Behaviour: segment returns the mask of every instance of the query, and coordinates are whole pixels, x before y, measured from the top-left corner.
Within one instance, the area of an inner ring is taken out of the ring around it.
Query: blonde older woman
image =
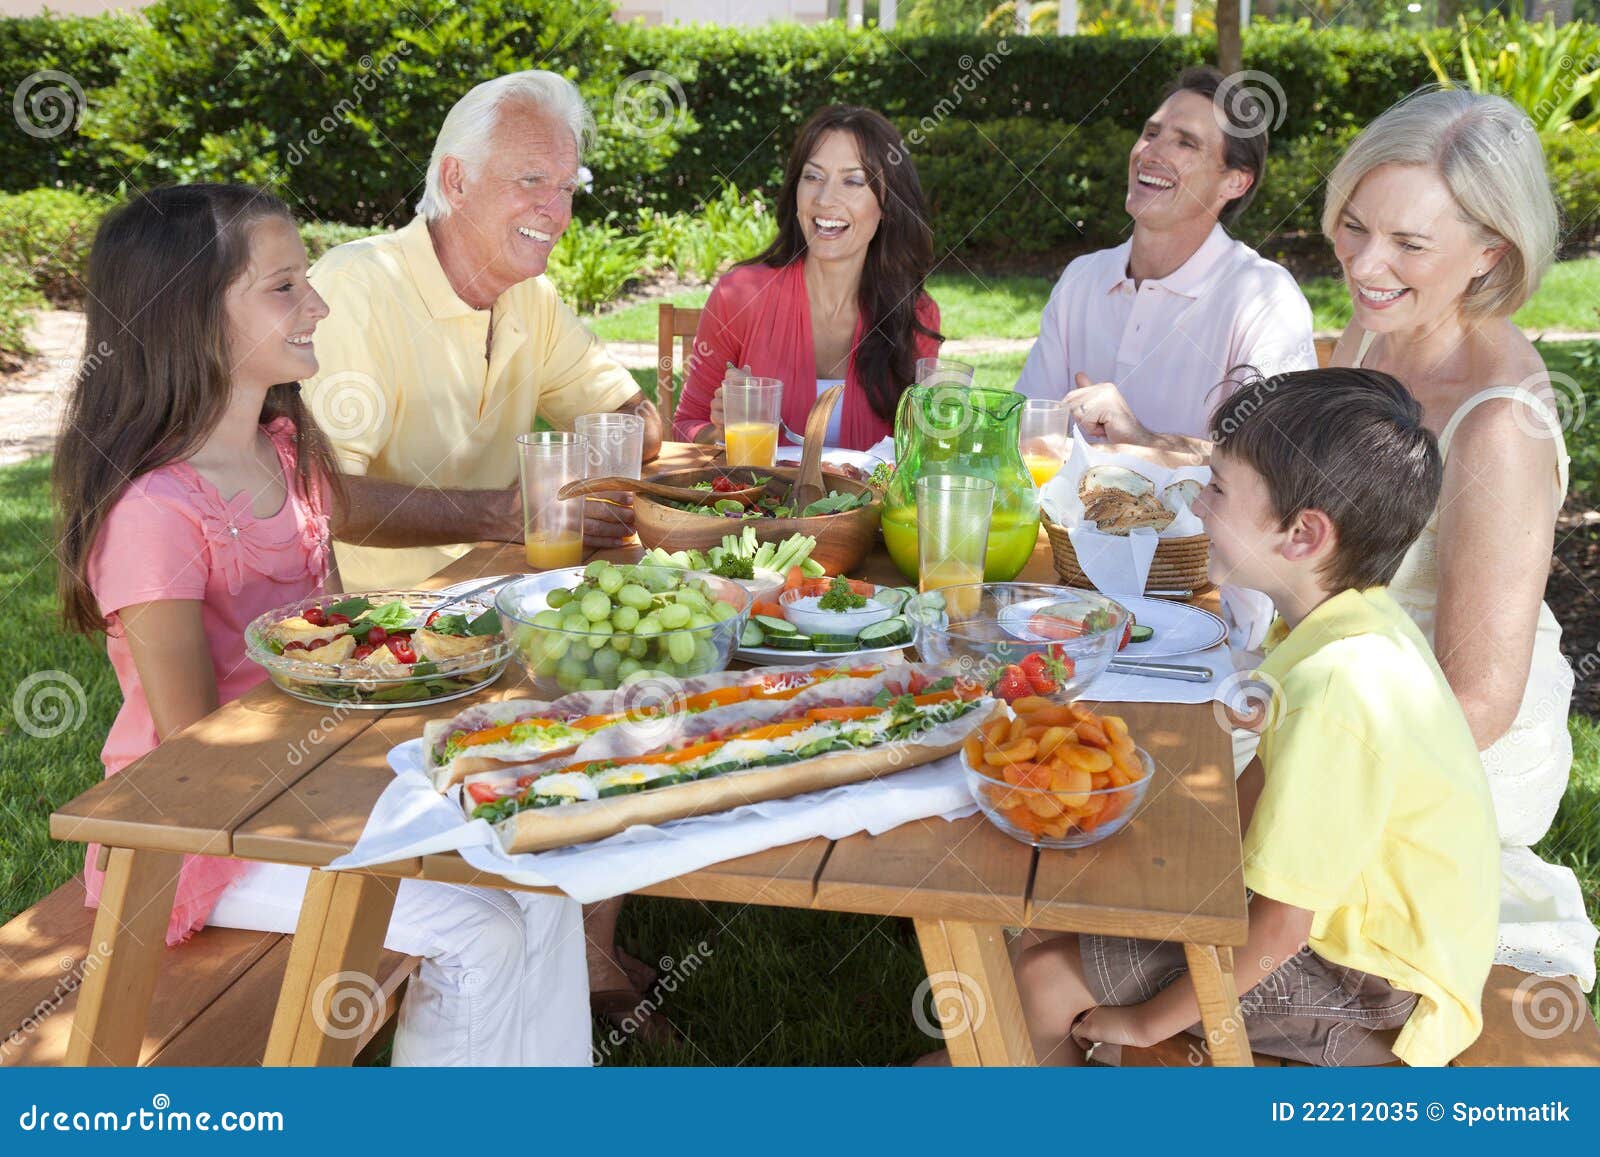
[[[1503,852],[1499,961],[1528,972],[1572,975],[1593,986],[1595,937],[1573,872],[1542,861],[1529,849],[1548,829],[1567,785],[1572,753],[1566,719],[1574,675],[1559,650],[1560,627],[1542,600],[1569,464],[1547,368],[1510,317],[1534,292],[1557,244],[1557,214],[1537,136],[1518,107],[1499,97],[1450,90],[1419,93],[1389,109],[1355,140],[1329,178],[1322,228],[1334,246],[1354,305],[1354,317],[1334,351],[1333,364],[1382,370],[1404,382],[1423,407],[1425,424],[1438,436],[1446,468],[1436,513],[1406,557],[1390,589],[1428,637],[1478,741],[1496,809]]]

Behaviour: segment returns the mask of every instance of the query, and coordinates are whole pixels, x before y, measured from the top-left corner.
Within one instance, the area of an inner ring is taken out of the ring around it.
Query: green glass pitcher
[[[963,474],[989,478],[997,484],[985,555],[984,581],[1012,581],[1026,566],[1035,548],[1040,520],[1037,492],[1019,449],[1020,421],[1026,398],[1012,391],[951,384],[929,384],[909,386],[900,397],[895,424],[896,467],[885,498],[882,526],[886,548],[899,570],[910,580],[917,581],[919,567],[915,481],[929,474]]]

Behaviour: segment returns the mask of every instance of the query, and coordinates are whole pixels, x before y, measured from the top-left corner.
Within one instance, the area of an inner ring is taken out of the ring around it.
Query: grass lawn
[[[930,280],[929,291],[941,308],[941,329],[948,339],[995,338],[1034,339],[1054,278],[1018,276],[988,277],[961,271],[936,273]],[[1525,327],[1589,332],[1600,331],[1600,258],[1587,258],[1557,264],[1547,275],[1538,293],[1516,316],[1517,323]],[[709,291],[702,287],[632,304],[589,318],[590,327],[605,341],[655,342],[657,332],[657,306],[663,301],[682,306],[702,306]],[[1341,279],[1321,277],[1302,282],[1318,330],[1341,330],[1350,320],[1351,306]]]

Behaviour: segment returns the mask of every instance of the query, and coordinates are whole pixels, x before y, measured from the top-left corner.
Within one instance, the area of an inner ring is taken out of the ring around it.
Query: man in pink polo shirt
[[[1271,109],[1246,88],[1232,86],[1213,68],[1188,69],[1174,81],[1130,152],[1126,209],[1133,220],[1132,239],[1115,248],[1083,255],[1070,263],[1053,289],[1034,345],[1015,389],[1033,398],[1067,398],[1074,420],[1088,437],[1114,442],[1137,442],[1180,454],[1205,452],[1206,418],[1223,396],[1219,385],[1233,367],[1248,364],[1267,375],[1316,367],[1310,308],[1289,272],[1228,235],[1226,229],[1247,207],[1264,174]]]

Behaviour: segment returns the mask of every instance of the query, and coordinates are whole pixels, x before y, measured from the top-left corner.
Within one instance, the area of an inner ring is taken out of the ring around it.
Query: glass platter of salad
[[[466,598],[441,608],[449,592],[389,590],[346,595],[328,594],[291,603],[257,617],[246,627],[247,656],[266,669],[276,687],[303,701],[365,709],[381,709],[437,703],[467,695],[498,680],[512,655],[489,594]]]

